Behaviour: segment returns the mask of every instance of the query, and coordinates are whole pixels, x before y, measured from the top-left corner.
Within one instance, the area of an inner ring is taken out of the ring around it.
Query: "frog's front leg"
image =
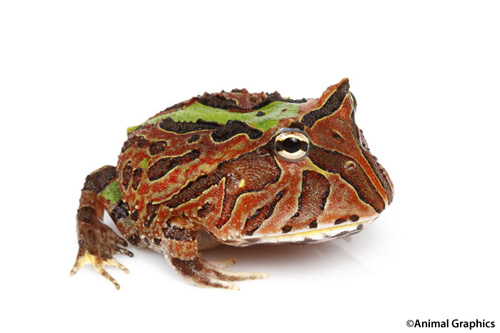
[[[268,277],[266,273],[250,272],[230,272],[222,269],[235,262],[233,258],[222,262],[211,262],[202,258],[198,251],[196,226],[179,217],[178,219],[172,219],[164,230],[161,244],[161,248],[167,261],[171,262],[176,271],[194,284],[203,287],[213,287],[224,288],[234,290],[239,290],[239,286],[231,281],[239,281],[251,279],[260,279]]]
[[[117,253],[133,256],[132,252],[121,247],[127,246],[127,242],[116,234],[111,228],[103,223],[103,217],[104,209],[111,211],[114,205],[101,194],[116,178],[116,168],[111,166],[106,166],[90,174],[86,179],[84,187],[81,194],[79,208],[77,212],[77,230],[79,247],[74,266],[71,270],[70,275],[76,274],[82,266],[87,263],[91,263],[96,271],[114,284],[117,290],[120,287],[116,280],[104,269],[105,265],[114,266],[128,273],[127,269],[112,257]]]

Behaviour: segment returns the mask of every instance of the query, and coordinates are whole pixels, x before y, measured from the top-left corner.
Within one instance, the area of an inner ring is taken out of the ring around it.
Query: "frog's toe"
[[[104,267],[107,265],[118,268],[127,274],[129,273],[129,270],[115,259],[113,258],[112,258],[107,260],[103,260],[99,262],[97,260],[93,260],[91,261],[94,268],[99,274],[114,284],[116,289],[119,290],[120,286],[116,280],[106,271]]]
[[[78,272],[82,266],[88,263],[91,263],[95,270],[97,272],[106,279],[114,284],[116,289],[120,289],[120,285],[118,283],[105,269],[106,265],[117,268],[128,274],[129,270],[115,259],[111,258],[103,260],[98,256],[93,255],[84,249],[80,249],[78,253],[77,258],[73,267],[70,272],[70,276],[72,276]]]
[[[226,281],[240,281],[247,280],[264,279],[268,277],[267,273],[259,272],[232,272],[224,270],[222,268],[218,262],[205,261],[208,269],[211,273],[211,274],[215,275],[218,279]]]
[[[211,261],[210,264],[215,267],[220,269],[224,269],[232,266],[235,265],[236,261],[236,259],[235,258],[231,258],[229,259],[218,261]]]
[[[117,247],[117,252],[123,255],[128,255],[126,256],[133,257],[133,255],[134,257],[133,252],[132,252],[126,249]]]

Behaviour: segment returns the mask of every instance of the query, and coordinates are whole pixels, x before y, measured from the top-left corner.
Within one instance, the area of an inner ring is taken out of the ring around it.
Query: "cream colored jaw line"
[[[351,223],[347,225],[342,225],[325,228],[309,230],[304,232],[293,233],[280,235],[271,236],[266,238],[270,240],[273,239],[292,239],[295,237],[308,238],[312,238],[314,239],[313,235],[324,234],[328,234],[332,231],[342,229],[350,229],[354,230],[358,225],[363,224],[369,223],[369,221],[363,221]]]
[[[369,225],[375,218],[372,219],[366,220],[341,225],[318,229],[315,229],[301,232],[268,236],[261,236],[247,237],[228,242],[229,245],[239,244],[243,245],[248,244],[277,244],[283,242],[288,242],[293,243],[294,239],[295,239],[299,242],[305,239],[310,239],[314,241],[326,240],[328,234],[332,238],[344,231],[354,231],[360,225]],[[339,232],[334,233],[337,229]]]

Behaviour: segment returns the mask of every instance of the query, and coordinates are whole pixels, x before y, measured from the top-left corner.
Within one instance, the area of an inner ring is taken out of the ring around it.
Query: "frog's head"
[[[311,99],[299,105],[299,111],[296,116],[282,119],[275,134],[268,144],[282,172],[281,181],[288,184],[285,192],[293,194],[289,203],[283,203],[280,209],[286,222],[279,230],[273,230],[270,223],[266,243],[318,241],[358,233],[366,224],[374,220],[393,199],[393,185],[387,173],[370,152],[362,132],[355,123],[356,100],[349,90],[349,81],[345,79],[339,83],[328,88],[319,99]]]

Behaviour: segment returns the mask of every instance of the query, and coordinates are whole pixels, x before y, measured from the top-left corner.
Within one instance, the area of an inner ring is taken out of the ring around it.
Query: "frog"
[[[85,179],[76,216],[78,245],[77,257],[69,275],[75,275],[84,264],[91,263],[96,271],[119,289],[121,285],[105,270],[109,265],[128,273],[128,269],[116,260],[115,255],[120,254],[132,257],[133,253],[127,249],[129,243],[138,248],[148,248],[162,254],[175,271],[194,285],[238,290],[238,281],[267,278],[267,274],[259,272],[236,272],[226,269],[235,264],[236,260],[210,261],[203,258],[202,251],[220,244],[241,247],[260,244],[294,244],[315,243],[356,235],[378,217],[392,201],[394,189],[389,175],[371,152],[362,132],[355,123],[357,103],[346,78],[326,89],[319,98],[299,99],[283,98],[280,93],[250,93],[245,89],[206,93],[169,107],[139,125],[128,128],[127,138],[120,152],[116,166],[106,165],[89,174]],[[104,211],[110,216],[121,236],[104,222]]]

